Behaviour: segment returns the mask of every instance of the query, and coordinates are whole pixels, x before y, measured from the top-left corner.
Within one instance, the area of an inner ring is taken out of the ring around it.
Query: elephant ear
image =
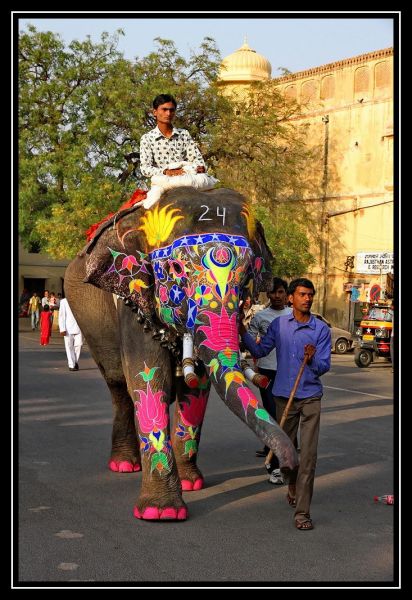
[[[153,302],[154,280],[153,271],[147,255],[142,249],[141,233],[135,228],[131,227],[127,236],[118,235],[123,228],[120,220],[111,227],[105,226],[93,239],[93,243],[86,246],[86,275],[84,282],[89,283],[101,289],[115,294],[140,309],[147,315],[152,314],[154,309]],[[131,215],[124,219],[129,222],[124,226],[129,229]]]
[[[273,274],[272,270],[273,256],[267,244],[263,227],[261,223],[256,220],[255,223],[255,234],[251,241],[251,244],[255,257],[253,269],[254,287],[254,292],[266,292],[271,290],[273,281]]]

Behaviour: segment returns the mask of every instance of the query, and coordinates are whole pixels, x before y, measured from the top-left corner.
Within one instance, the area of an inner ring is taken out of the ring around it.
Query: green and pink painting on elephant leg
[[[148,455],[150,459],[150,472],[156,471],[160,474],[171,471],[171,451],[172,447],[168,431],[169,419],[167,403],[162,401],[162,398],[167,395],[162,391],[153,392],[149,383],[153,379],[155,372],[159,367],[148,368],[145,362],[145,369],[139,374],[146,383],[146,390],[140,389],[134,390],[139,396],[139,401],[135,401],[137,421],[139,426],[140,448],[143,455]]]
[[[185,402],[180,403],[179,418],[180,422],[177,423],[176,430],[176,436],[185,442],[184,449],[184,453],[190,457],[196,453],[198,449],[199,427],[203,421],[209,394],[209,390],[199,390],[199,394],[185,394]]]

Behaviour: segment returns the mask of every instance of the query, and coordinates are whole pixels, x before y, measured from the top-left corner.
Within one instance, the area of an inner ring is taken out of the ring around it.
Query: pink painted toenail
[[[160,514],[160,519],[177,519],[178,514],[178,510],[174,508],[170,507],[162,510]]]
[[[137,507],[134,507],[133,513],[134,517],[141,519],[142,517],[141,513],[140,512]]]
[[[156,507],[147,507],[144,511],[142,517],[143,519],[152,520],[159,520],[160,518],[159,509]]]
[[[193,490],[198,490],[202,489],[204,485],[204,481],[202,478],[198,478],[194,483],[193,486]]]
[[[181,507],[183,508],[178,509],[177,515],[177,519],[180,520],[186,520],[188,515],[188,509],[185,507]]]
[[[119,461],[118,470],[120,472],[133,472],[133,464],[127,461],[121,461],[120,463]]]
[[[133,463],[129,461],[119,461],[111,460],[108,464],[110,470],[114,472],[120,472],[125,473],[136,472],[141,470],[141,466],[139,464],[133,465]]]
[[[181,485],[182,491],[192,491],[193,489],[193,484],[191,481],[187,480],[181,480]]]

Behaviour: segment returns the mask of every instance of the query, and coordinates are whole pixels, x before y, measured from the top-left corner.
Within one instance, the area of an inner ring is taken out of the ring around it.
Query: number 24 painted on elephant
[[[209,212],[210,208],[206,205],[201,205],[201,208],[205,208],[206,209],[201,215],[197,221],[214,220],[210,217],[205,217],[205,215]],[[221,214],[219,211],[220,207],[216,207],[216,213],[217,217],[222,217],[224,226],[225,222],[226,209],[227,208],[223,207],[223,211]]]

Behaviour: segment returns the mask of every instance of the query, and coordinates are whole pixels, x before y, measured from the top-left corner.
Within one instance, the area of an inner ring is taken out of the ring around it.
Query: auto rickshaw
[[[368,367],[377,357],[383,357],[390,360],[390,340],[392,329],[393,311],[386,305],[376,304],[370,308],[369,312],[361,322],[355,333],[357,338],[354,344],[355,352],[354,359],[357,366],[363,368]]]

